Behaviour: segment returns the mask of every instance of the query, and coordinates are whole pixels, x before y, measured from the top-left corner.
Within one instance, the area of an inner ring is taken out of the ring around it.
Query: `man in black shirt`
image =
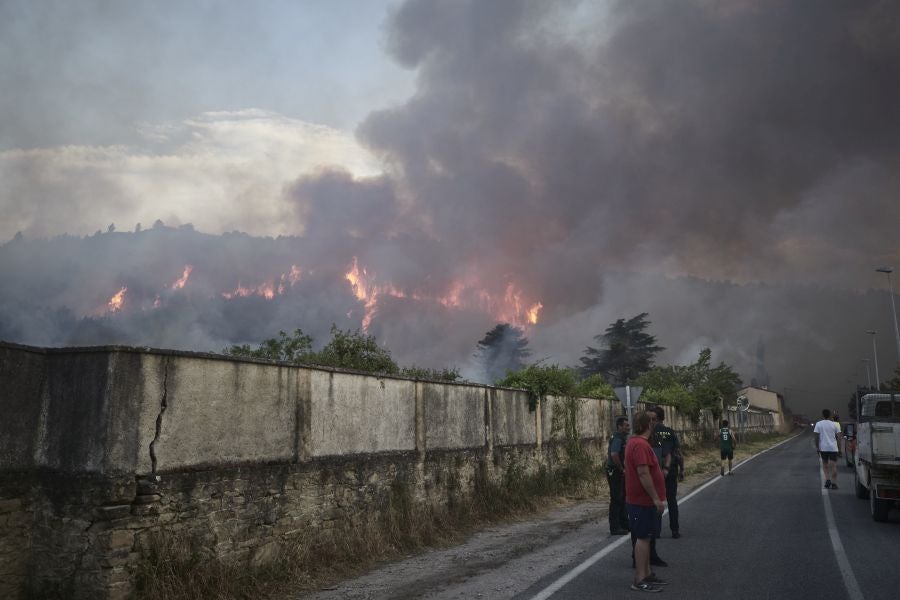
[[[672,429],[664,425],[665,411],[658,405],[655,409],[657,417],[657,422],[654,434],[657,444],[655,449],[665,478],[666,490],[666,495],[668,506],[669,521],[672,537],[676,539],[680,537],[678,513],[677,495],[678,473],[675,457],[680,448],[678,437]]]
[[[617,417],[616,422],[616,430],[611,438],[608,446],[607,477],[610,492],[609,521],[611,535],[622,535],[629,532],[628,518],[625,505],[624,470],[624,452],[626,440],[630,431],[630,423],[626,417]]]

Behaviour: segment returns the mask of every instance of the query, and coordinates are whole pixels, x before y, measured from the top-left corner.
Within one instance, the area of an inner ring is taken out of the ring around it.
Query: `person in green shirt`
[[[726,458],[728,463],[728,475],[733,475],[732,464],[733,457],[736,444],[733,434],[730,429],[728,420],[721,420],[718,436],[720,447],[720,454],[721,462],[720,475],[725,476],[725,464]]]

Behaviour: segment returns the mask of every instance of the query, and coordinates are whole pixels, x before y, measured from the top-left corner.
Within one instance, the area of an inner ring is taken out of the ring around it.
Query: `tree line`
[[[614,398],[613,387],[627,384],[644,387],[642,399],[650,403],[673,405],[683,412],[696,418],[704,408],[718,415],[723,405],[733,402],[741,384],[740,376],[724,361],[714,365],[710,348],[701,349],[695,362],[685,365],[656,365],[655,359],[665,349],[649,331],[651,323],[646,312],[627,319],[619,318],[594,338],[596,345],[585,348],[579,366],[562,366],[541,360],[529,363],[531,352],[528,339],[522,329],[506,323],[497,324],[476,343],[473,358],[483,373],[484,382],[506,387],[515,387],[527,390],[533,408],[539,398],[547,396]],[[332,325],[331,338],[319,351],[313,349],[314,339],[299,328],[289,335],[281,330],[276,337],[264,340],[255,348],[248,345],[234,345],[224,350],[226,355],[331,367],[445,382],[463,382],[458,368],[433,369],[414,366],[400,367],[393,358],[389,350],[379,345],[374,337],[357,330],[342,330]]]

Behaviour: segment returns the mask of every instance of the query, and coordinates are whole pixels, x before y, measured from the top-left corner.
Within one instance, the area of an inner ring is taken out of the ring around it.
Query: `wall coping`
[[[109,353],[116,352],[168,356],[174,356],[233,362],[239,362],[275,366],[299,368],[325,372],[367,376],[376,378],[439,384],[446,385],[504,390],[528,392],[523,389],[498,386],[473,382],[456,382],[405,377],[397,375],[303,363],[270,360],[247,357],[239,357],[210,352],[156,348],[145,346],[111,345],[59,347],[46,347],[27,345],[0,340],[0,347],[46,355],[72,354]]]

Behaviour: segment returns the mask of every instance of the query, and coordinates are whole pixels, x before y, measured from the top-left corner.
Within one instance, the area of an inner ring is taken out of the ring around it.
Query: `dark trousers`
[[[666,494],[667,498],[670,531],[674,532],[679,532],[679,518],[677,499],[678,476],[677,469],[672,469],[665,479]]]
[[[625,493],[624,476],[623,472],[613,469],[607,469],[607,479],[609,486],[610,493],[609,516],[609,522],[610,532],[614,532],[618,530],[629,530],[629,525],[625,502]]]

